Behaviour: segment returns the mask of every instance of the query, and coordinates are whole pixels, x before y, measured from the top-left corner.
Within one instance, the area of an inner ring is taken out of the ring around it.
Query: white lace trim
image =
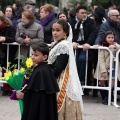
[[[59,56],[61,54],[69,54],[69,48],[67,44],[66,40],[64,40],[60,42],[60,45],[59,43],[52,49],[51,50],[49,54],[48,60],[48,64],[50,64],[54,63],[58,55]]]

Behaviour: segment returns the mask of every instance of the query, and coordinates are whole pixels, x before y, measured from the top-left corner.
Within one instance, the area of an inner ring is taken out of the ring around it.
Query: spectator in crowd
[[[34,14],[36,18],[36,20],[39,20],[40,17],[39,14],[36,12],[36,9],[35,6],[36,6],[36,2],[32,0],[27,0],[25,2],[24,10],[26,10],[26,9],[31,9]],[[32,9],[31,8],[32,8]]]
[[[108,80],[109,80],[110,64],[110,55],[108,50],[102,49],[101,51],[100,49],[99,56],[99,61],[97,65],[97,69],[96,69],[94,77],[99,80],[99,83],[101,87],[107,86],[105,87],[107,87],[109,83]],[[114,57],[111,58],[114,58],[115,57],[117,50],[119,50],[120,49],[120,45],[118,43],[114,42],[115,38],[115,36],[113,32],[111,31],[107,31],[105,34],[105,35],[100,45],[103,46],[108,47],[112,52]],[[112,103],[114,101],[113,98],[114,100],[113,93],[114,86],[115,76],[115,64],[113,59],[112,70],[112,92],[111,99]],[[100,90],[100,91],[102,98],[102,103],[106,105],[108,104],[108,91],[106,90]],[[120,72],[120,67],[118,69],[119,71],[117,72]],[[120,80],[120,77],[117,78]]]
[[[111,1],[109,1],[108,4],[109,4],[109,8],[105,9],[105,17],[107,20],[108,16],[108,12],[111,10],[116,10],[117,8],[116,4]]]
[[[81,98],[82,92],[82,91],[78,75],[75,62],[73,50],[72,45],[72,41],[67,39],[71,34],[68,32],[70,32],[68,23],[64,20],[63,19],[59,19],[53,24],[52,29],[52,33],[54,40],[55,42],[56,40],[56,44],[51,48],[48,59],[48,63],[50,66],[57,80],[59,85],[60,91],[58,94],[57,98],[58,116],[58,120],[70,120],[72,117],[72,120],[82,120],[82,111],[81,113],[82,104],[80,104],[80,100],[82,103],[82,96]],[[72,37],[69,38],[72,39]],[[69,45],[68,43],[69,41]],[[75,72],[72,72],[73,71]]]
[[[98,5],[93,3],[91,3],[91,9],[92,13],[91,13],[87,16],[92,17],[94,12],[95,12],[96,8],[98,8]]]
[[[20,54],[23,55],[27,56],[29,53],[30,46],[35,43],[39,43],[39,42],[43,41],[44,36],[43,33],[42,26],[39,24],[35,22],[35,18],[33,12],[32,12],[28,10],[24,11],[22,13],[22,22],[18,24],[16,35],[16,43],[17,41],[20,45],[21,43],[21,47],[20,51],[21,50]]]
[[[52,36],[52,26],[55,20],[56,20],[54,10],[54,6],[50,4],[46,4],[42,6],[41,5],[40,12],[40,24],[42,25],[44,33],[44,42],[48,43],[49,44],[53,41]]]
[[[23,10],[27,10],[32,11],[36,19],[35,22],[40,23],[40,20],[39,22],[40,18],[38,15],[37,13],[36,15],[35,8],[31,5],[27,4],[26,3],[23,9]],[[22,18],[21,18],[17,20],[17,23],[20,23],[22,20]],[[39,18],[38,19],[38,17],[39,17]]]
[[[4,12],[6,17],[10,19],[12,22],[12,26],[16,28],[15,29],[16,31],[17,23],[17,19],[13,9],[11,5],[9,5],[5,7],[5,11]],[[10,45],[9,48],[9,53],[11,56],[11,63],[14,64],[16,63],[15,56],[18,46],[14,45]],[[12,94],[12,89],[9,85],[5,83],[4,86],[4,88],[9,88],[9,92],[10,91],[10,89]]]
[[[104,22],[101,24],[97,37],[95,41],[96,42],[94,43],[99,45],[100,44],[102,39],[103,39],[104,36],[107,31],[112,31],[115,35],[115,43],[116,41],[119,45],[120,43],[120,22],[119,24],[120,15],[118,11],[119,10],[110,10],[108,13],[108,19]]]
[[[77,49],[77,56],[77,63],[79,76],[82,83],[83,85],[85,81],[85,80],[86,58],[86,50],[88,50],[91,44],[92,45],[93,45],[95,40],[96,34],[96,28],[94,20],[90,19],[92,18],[87,17],[87,8],[85,6],[81,6],[77,9],[76,10],[76,17],[71,19],[70,18],[70,22],[69,20],[71,27],[72,25],[73,35],[73,47],[74,49]],[[90,79],[91,73],[91,68],[89,68],[90,67],[89,64],[91,64],[90,60],[92,60],[93,52],[91,51],[89,51],[88,56],[89,54],[88,59],[88,72],[87,78]],[[82,45],[83,47],[83,51],[82,49],[78,49],[76,48],[78,48],[79,45]],[[85,95],[89,94],[87,88],[84,92]],[[88,84],[89,84],[90,80],[87,80]]]
[[[57,17],[59,19],[63,19],[67,21],[68,21],[68,17],[66,13],[64,12],[60,12]]]
[[[119,15],[120,13],[120,4],[118,7]],[[120,16],[119,18],[119,23],[120,21]]]
[[[104,16],[105,14],[105,10],[103,8],[99,7],[97,7],[93,13],[92,16],[91,16],[94,21],[96,25],[96,36],[97,38],[97,34],[99,30],[100,26],[105,20]],[[93,66],[94,72],[95,70],[97,65],[98,57],[98,50],[96,49],[97,50],[92,50],[94,53],[94,57],[93,64],[90,65]],[[93,89],[93,97],[97,97],[98,96],[97,93],[97,89]],[[93,85],[97,86],[96,85],[96,81],[97,82],[95,78],[93,81]]]
[[[15,42],[15,35],[16,31],[14,27],[13,28],[11,20],[7,18],[4,14],[0,14],[0,43],[10,43]],[[0,63],[2,67],[6,67],[7,55],[7,46],[2,44],[0,44]],[[5,87],[4,85],[4,90],[2,94],[3,96],[6,95],[10,95],[11,93],[11,88],[9,87]],[[12,62],[13,58],[12,51],[10,51],[9,54],[9,62]]]
[[[4,13],[6,17],[7,17],[12,21],[12,25],[16,28],[17,24],[17,19],[13,9],[11,5],[7,5],[9,6],[6,6]]]
[[[78,2],[76,2],[74,6],[74,8],[72,8],[69,12],[70,17],[75,17],[76,15],[76,10],[79,6],[80,8],[80,3]]]
[[[58,7],[56,6],[54,6],[54,10],[55,16],[56,18],[57,16],[60,11]]]
[[[16,3],[15,2],[12,6],[13,9],[16,17],[17,17],[17,19],[21,18],[21,12],[23,11],[22,7],[18,6],[20,5]]]

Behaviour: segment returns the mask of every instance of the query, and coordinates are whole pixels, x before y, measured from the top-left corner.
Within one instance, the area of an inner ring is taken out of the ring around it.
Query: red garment
[[[0,26],[0,30],[4,29],[6,26],[5,24],[1,24]]]

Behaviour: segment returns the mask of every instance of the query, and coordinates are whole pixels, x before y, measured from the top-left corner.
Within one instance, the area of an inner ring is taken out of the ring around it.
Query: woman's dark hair
[[[107,31],[104,36],[102,42],[101,40],[101,44],[100,45],[108,47],[109,45],[109,44],[106,40],[106,38],[107,36],[112,34],[112,35],[116,36],[115,35],[112,31]]]
[[[61,25],[63,28],[64,33],[65,31],[67,38],[69,35],[69,26],[67,22],[68,21],[66,21],[62,19],[58,19],[55,23],[57,23]]]
[[[66,13],[65,12],[61,12],[57,15],[57,19],[59,19],[59,17],[62,13],[63,14],[66,16],[68,22],[68,17]]]
[[[12,16],[15,17],[16,17],[15,12],[12,6],[11,5],[7,5],[9,6],[6,6],[4,10],[4,15],[7,8],[11,8],[12,10]]]
[[[49,47],[48,46],[45,42],[41,42],[36,44],[31,45],[31,46],[33,50],[34,51],[38,51],[42,53],[43,55],[47,55],[48,57],[49,53]]]

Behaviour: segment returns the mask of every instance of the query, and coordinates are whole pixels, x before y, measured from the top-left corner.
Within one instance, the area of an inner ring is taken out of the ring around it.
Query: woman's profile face
[[[22,21],[23,25],[29,23],[31,21],[28,19],[22,14]]]
[[[10,17],[12,16],[12,10],[9,6],[8,8],[6,8],[5,12],[5,16]]]
[[[63,26],[57,23],[54,23],[52,27],[52,35],[55,41],[59,41],[60,40],[66,36],[66,34],[63,29]]]
[[[44,9],[43,7],[40,11],[40,19],[42,19],[46,17],[49,13],[49,12],[44,10]]]
[[[62,13],[62,14],[59,15],[59,19],[65,19],[63,20],[67,21],[67,19],[66,15]]]

